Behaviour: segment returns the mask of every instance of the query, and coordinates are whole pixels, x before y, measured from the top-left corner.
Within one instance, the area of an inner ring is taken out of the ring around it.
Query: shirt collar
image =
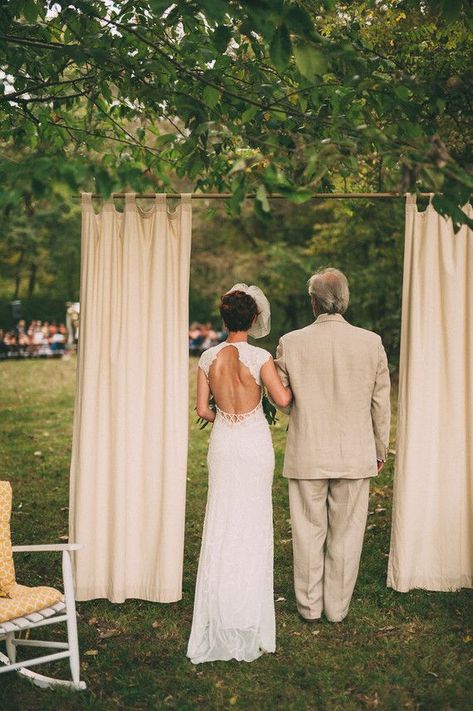
[[[336,314],[322,313],[316,319],[314,323],[317,324],[323,323],[329,321],[335,321],[339,322],[346,323],[345,319],[344,318],[341,314]]]

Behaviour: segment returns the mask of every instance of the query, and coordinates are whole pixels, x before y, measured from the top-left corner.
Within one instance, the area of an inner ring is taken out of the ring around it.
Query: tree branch
[[[71,99],[76,98],[87,95],[88,89],[84,90],[84,91],[72,94],[64,95],[52,95],[45,97],[20,98],[8,99],[8,101],[13,101],[14,103],[18,103],[22,104],[50,102],[54,101]]]
[[[87,13],[96,19],[100,19],[104,22],[129,33],[134,36],[146,45],[150,47],[160,54],[164,59],[175,67],[181,72],[206,85],[216,89],[220,92],[228,96],[248,104],[255,106],[263,111],[267,111],[267,104],[262,103],[243,95],[232,92],[222,85],[216,83],[204,78],[201,73],[189,69],[176,60],[171,58],[159,45],[133,30],[127,25],[109,19],[99,18],[92,13]],[[304,113],[291,110],[291,115],[305,117]]]
[[[0,96],[0,102],[11,101],[24,94],[34,92],[39,89],[43,90],[44,89],[56,86],[61,86],[83,81],[94,78],[95,75],[90,74],[83,77],[79,77],[74,79],[57,81],[50,82],[38,83],[23,90],[7,94]]]
[[[13,35],[0,35],[0,40],[2,40],[14,44],[22,44],[30,46],[40,47],[50,49],[64,49],[72,47],[76,48],[80,48],[80,45],[70,45],[61,43],[53,42],[48,42],[15,36]]]
[[[67,130],[79,132],[98,138],[105,138],[105,139],[120,143],[133,146],[147,152],[163,161],[168,163],[173,166],[178,162],[164,157],[154,149],[143,145],[137,142],[131,141],[107,134],[99,133],[85,129],[71,126],[66,123],[56,123],[52,121],[48,121],[47,123],[55,127],[63,128]]]

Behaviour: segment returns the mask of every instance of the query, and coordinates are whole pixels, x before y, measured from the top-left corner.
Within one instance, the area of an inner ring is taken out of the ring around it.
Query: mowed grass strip
[[[130,600],[120,606],[101,600],[78,604],[82,675],[89,689],[81,693],[40,690],[12,673],[0,676],[0,710],[114,709],[279,709],[299,711],[305,709],[469,709],[473,708],[473,591],[443,594],[419,591],[401,595],[385,587],[392,495],[392,458],[382,475],[372,483],[368,524],[359,578],[348,619],[338,626],[325,622],[313,626],[302,622],[297,615],[292,586],[292,553],[286,481],[281,476],[286,420],[282,417],[273,431],[277,464],[274,487],[275,554],[275,593],[277,616],[277,652],[251,663],[223,662],[194,666],[184,657],[192,618],[193,595],[207,490],[206,451],[210,428],[199,431],[191,404],[185,563],[183,601],[169,605]],[[0,363],[0,400],[1,404],[0,477],[11,481],[14,491],[13,534],[15,543],[60,542],[68,533],[68,488],[74,392],[75,359],[59,361],[12,362]],[[17,579],[22,583],[60,585],[60,558],[54,554],[16,555]],[[68,665],[59,662],[48,670],[69,679]],[[45,629],[42,637],[59,638],[60,630]],[[193,391],[195,360],[191,364],[191,387]]]

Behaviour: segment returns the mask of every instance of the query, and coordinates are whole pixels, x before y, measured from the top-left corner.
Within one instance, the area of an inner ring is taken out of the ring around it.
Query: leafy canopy
[[[41,196],[65,183],[73,189],[93,187],[106,196],[114,189],[164,188],[185,178],[197,190],[232,191],[231,207],[237,211],[248,190],[257,192],[256,208],[262,217],[270,210],[268,194],[279,191],[298,203],[305,201],[315,191],[348,190],[420,190],[437,192],[435,207],[459,224],[467,219],[459,208],[469,199],[473,186],[468,145],[471,134],[468,75],[473,51],[471,3],[455,0],[334,2],[330,0],[187,0],[170,4],[170,0],[74,0],[70,2],[47,0],[11,0],[1,3],[0,38],[0,141],[2,146],[1,181],[6,188],[1,199],[4,207],[24,194]]]

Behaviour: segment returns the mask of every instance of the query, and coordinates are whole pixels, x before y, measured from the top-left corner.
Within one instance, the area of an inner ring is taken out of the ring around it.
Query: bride
[[[273,538],[271,493],[274,465],[274,455],[270,431],[262,409],[263,385],[267,389],[275,404],[284,408],[291,402],[292,392],[281,383],[270,353],[248,343],[248,335],[258,338],[267,335],[270,329],[270,304],[259,287],[237,284],[221,298],[220,312],[229,334],[226,341],[204,352],[199,361],[197,380],[197,414],[213,424],[208,451],[209,489],[197,579],[192,627],[187,653],[193,663],[234,659],[250,662],[265,652],[275,652],[275,619],[273,589]],[[216,413],[209,405],[210,395],[215,399]]]

